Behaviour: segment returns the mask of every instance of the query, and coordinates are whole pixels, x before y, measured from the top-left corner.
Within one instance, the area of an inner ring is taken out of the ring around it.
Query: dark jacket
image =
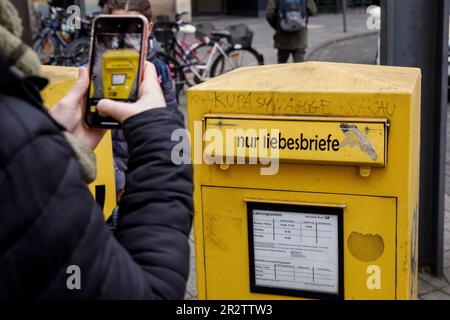
[[[113,130],[112,135],[113,151],[116,188],[116,192],[120,195],[124,189],[126,180],[125,178],[128,167],[128,149],[125,137],[122,130]],[[154,63],[157,74],[161,83],[161,87],[164,94],[164,97],[168,108],[176,112],[178,106],[175,91],[169,69],[166,63],[156,57],[156,50],[152,49],[149,53],[147,60]]]
[[[296,32],[285,32],[281,29],[279,25],[279,21],[278,4],[279,0],[268,0],[266,12],[266,18],[269,23],[275,31],[274,38],[274,47],[278,49],[285,50],[290,50],[307,49],[307,28],[305,28]],[[317,8],[314,0],[305,0],[308,13],[308,15],[315,15],[317,12]]]
[[[12,88],[0,87],[0,160],[0,298],[85,299],[183,299],[189,268],[189,249],[188,240],[193,213],[192,192],[192,169],[190,165],[174,165],[171,160],[171,150],[174,144],[171,140],[172,131],[183,126],[183,118],[172,108],[163,108],[147,111],[126,120],[123,126],[123,131],[129,145],[129,158],[126,190],[120,205],[120,216],[116,233],[112,234],[104,222],[101,210],[80,177],[80,166],[73,151],[62,134],[62,129],[48,114],[40,104],[40,98],[24,88],[22,83],[10,83]],[[69,276],[66,269],[71,265],[79,266],[81,273],[81,290],[68,290],[66,283]]]

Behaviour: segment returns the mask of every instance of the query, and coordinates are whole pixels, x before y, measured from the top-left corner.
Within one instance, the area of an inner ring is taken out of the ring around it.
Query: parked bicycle
[[[158,57],[167,62],[174,78],[176,86],[177,95],[181,92],[185,84],[191,86],[206,81],[211,78],[243,66],[254,66],[264,64],[263,56],[252,47],[253,33],[246,25],[242,24],[227,27],[225,30],[216,30],[212,24],[205,23],[195,26],[185,22],[181,18],[187,13],[180,13],[175,16],[175,23],[166,16],[157,17],[154,30],[154,35],[164,50],[157,53]],[[186,35],[195,35],[196,41],[189,43],[186,39]],[[180,40],[178,34],[182,35]]]
[[[34,37],[32,47],[37,52],[42,64],[70,66],[79,66],[87,62],[89,51],[89,39],[92,22],[92,18],[88,17],[83,18],[80,22],[82,28],[78,29],[66,23],[69,17],[64,7],[60,7],[57,1],[48,0],[48,17],[43,16],[41,12],[37,12],[37,18],[40,26],[38,34]]]
[[[82,66],[88,64],[89,61],[90,45],[91,44],[90,37],[93,17],[87,17],[81,21],[81,31],[78,37],[69,44],[65,49],[66,61],[72,66],[77,67]]]
[[[64,21],[65,9],[49,6],[49,17],[44,17],[40,12],[37,14],[40,27],[40,30],[38,34],[33,40],[33,49],[37,52],[42,64],[60,64],[63,50],[71,42],[73,35],[72,30],[65,27]]]
[[[200,78],[194,83],[202,82],[237,68],[260,65],[264,64],[264,60],[262,55],[252,47],[253,33],[245,24],[240,24],[228,26],[223,30],[216,30],[212,24],[203,24],[197,26],[196,38],[203,39],[203,43],[195,48],[196,53],[201,49],[208,48],[208,60],[204,61],[204,65],[200,68],[205,70]],[[192,71],[195,73],[195,67]]]

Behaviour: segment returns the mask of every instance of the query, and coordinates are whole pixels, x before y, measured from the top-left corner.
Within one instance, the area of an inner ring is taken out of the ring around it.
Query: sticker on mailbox
[[[340,243],[340,214],[343,210],[339,208],[300,206],[274,204],[248,203],[250,225],[249,240],[250,245],[251,285],[252,292],[256,292],[319,298],[342,298],[341,281],[342,272],[341,267],[342,261]]]
[[[225,140],[216,147],[206,146],[209,152],[206,156],[212,158],[277,158],[281,160],[315,162],[353,164],[381,167],[386,165],[386,132],[387,122],[383,120],[365,122],[361,121],[352,122],[352,119],[319,119],[313,120],[309,119],[291,120],[216,118],[211,117],[206,119],[206,130],[216,131]]]

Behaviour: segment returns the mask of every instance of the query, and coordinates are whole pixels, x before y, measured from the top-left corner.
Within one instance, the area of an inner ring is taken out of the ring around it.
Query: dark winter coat
[[[192,169],[190,165],[174,165],[171,160],[171,150],[174,144],[171,140],[171,131],[184,126],[182,117],[175,108],[161,108],[148,111],[132,117],[124,122],[123,131],[129,147],[129,157],[126,189],[120,205],[120,212],[117,230],[113,235],[104,222],[101,210],[80,177],[80,166],[73,151],[62,134],[63,128],[56,123],[42,106],[38,92],[30,82],[8,82],[9,86],[0,86],[0,198],[0,298],[87,299],[182,299],[189,270],[189,249],[188,240],[193,213],[192,192]],[[81,289],[69,290],[66,282],[69,276],[68,267],[72,265],[79,266],[81,273]]]
[[[307,49],[307,28],[305,28],[295,32],[286,32],[282,30],[279,25],[278,8],[278,4],[279,0],[268,0],[266,12],[266,16],[267,20],[272,27],[275,31],[274,38],[274,47],[278,49],[285,50],[290,50]],[[317,8],[314,0],[306,0],[306,4],[307,10],[309,15],[315,15],[317,12]]]
[[[116,192],[120,195],[124,189],[126,181],[125,177],[128,166],[128,150],[126,141],[122,130],[114,130],[112,133],[114,164],[116,187]],[[154,64],[160,81],[167,107],[172,110],[176,110],[178,106],[175,91],[169,69],[166,63],[156,57],[156,50],[150,50],[147,60]]]

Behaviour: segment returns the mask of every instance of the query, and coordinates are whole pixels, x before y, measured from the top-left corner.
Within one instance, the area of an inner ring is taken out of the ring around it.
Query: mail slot
[[[417,295],[418,183],[419,177],[420,121],[420,69],[408,68],[313,62],[297,64],[266,66],[239,69],[189,89],[187,95],[189,128],[192,144],[192,158],[194,162],[195,245],[198,295],[199,299],[415,299]]]
[[[388,123],[386,119],[371,119],[359,120],[351,118],[316,117],[262,117],[248,115],[237,118],[229,115],[207,114],[205,118],[206,132],[210,130],[219,130],[222,137],[226,137],[228,131],[235,132],[233,144],[235,149],[223,148],[205,156],[222,158],[233,156],[250,157],[253,151],[254,156],[274,156],[283,161],[300,161],[316,163],[353,164],[363,166],[382,167],[386,165],[386,143]],[[273,151],[263,155],[258,154],[258,150],[278,150],[276,156]],[[276,131],[275,135],[270,133]]]

